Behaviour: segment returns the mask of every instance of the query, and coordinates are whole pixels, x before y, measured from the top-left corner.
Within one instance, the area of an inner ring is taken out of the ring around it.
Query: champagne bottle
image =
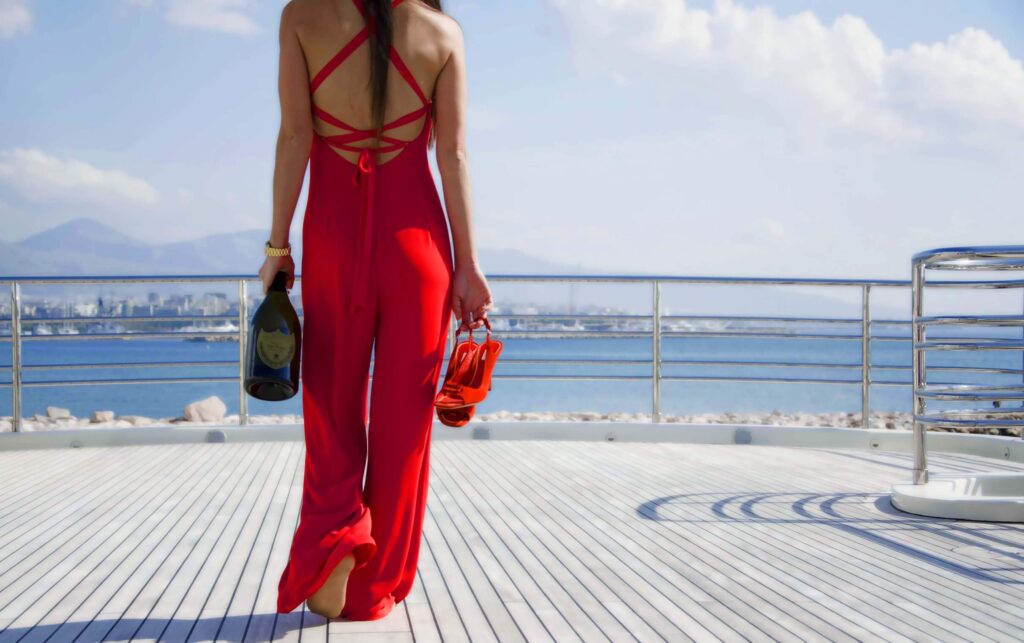
[[[289,399],[298,392],[299,386],[301,343],[301,329],[297,313],[291,303],[286,289],[287,272],[278,271],[262,302],[252,316],[249,327],[244,388],[250,396],[267,401],[277,401]]]

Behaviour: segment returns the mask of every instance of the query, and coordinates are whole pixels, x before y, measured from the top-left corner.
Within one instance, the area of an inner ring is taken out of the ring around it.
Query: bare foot
[[[354,554],[350,553],[341,560],[331,573],[321,588],[306,600],[306,605],[310,611],[327,618],[337,618],[344,608],[346,597],[346,592],[348,577],[355,564]]]

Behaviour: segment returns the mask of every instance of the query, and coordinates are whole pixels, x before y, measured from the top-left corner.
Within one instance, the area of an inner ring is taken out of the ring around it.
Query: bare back
[[[344,135],[350,131],[331,124],[330,115],[356,128],[368,130],[372,128],[369,43],[364,40],[352,43],[366,25],[359,8],[354,0],[302,0],[296,19],[296,32],[302,49],[311,86],[311,102],[315,112],[312,126],[322,136]],[[433,96],[438,77],[450,53],[445,36],[448,17],[415,0],[405,0],[393,8],[393,48],[420,90],[428,100]],[[389,67],[385,123],[421,108],[422,100],[415,88],[399,74],[393,62]],[[415,138],[430,114],[422,114],[415,119],[388,130],[387,135],[396,139],[409,141]],[[351,150],[331,148],[354,164],[360,153]],[[401,150],[380,153],[377,162],[383,164],[398,155]],[[374,147],[374,138],[351,142],[354,147]],[[349,51],[341,52],[348,42],[355,46]]]

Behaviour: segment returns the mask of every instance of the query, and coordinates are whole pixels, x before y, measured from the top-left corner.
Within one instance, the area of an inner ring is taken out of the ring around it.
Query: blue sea
[[[650,363],[634,365],[516,364],[515,359],[650,360],[652,342],[646,338],[509,338],[497,368],[493,390],[478,411],[647,412],[651,411]],[[817,366],[790,368],[741,365],[665,365],[663,376],[791,377],[853,381],[841,384],[713,381],[662,381],[661,412],[668,414],[739,412],[860,412],[860,369]],[[239,412],[239,386],[234,381],[145,384],[109,383],[85,386],[24,387],[22,397],[23,416],[44,413],[48,404],[67,408],[77,417],[87,417],[93,410],[111,410],[120,415],[140,415],[156,418],[181,416],[185,404],[215,394],[225,401],[229,414]],[[236,342],[197,342],[174,339],[61,339],[23,342],[23,365],[98,364],[152,362],[238,360],[238,347]],[[667,337],[662,340],[663,360],[779,361],[858,365],[860,360],[860,339],[693,337]],[[171,367],[105,368],[101,366],[70,370],[25,370],[22,381],[105,380],[166,377],[237,376],[237,365],[194,368]],[[911,354],[908,340],[872,342],[873,381],[910,383]],[[929,352],[926,365],[990,366],[1021,370],[1021,355],[1018,351],[951,352]],[[875,385],[871,389],[872,411],[911,411],[910,387]],[[290,400],[270,403],[249,398],[249,414],[302,414],[301,395]],[[929,374],[929,383],[945,381],[1019,383],[1022,376],[966,373],[949,376],[937,371]],[[632,380],[529,380],[529,375],[622,375],[640,378]],[[11,415],[10,386],[0,389],[0,414]],[[888,370],[885,366],[900,366],[904,370]],[[9,369],[2,376],[10,382]]]

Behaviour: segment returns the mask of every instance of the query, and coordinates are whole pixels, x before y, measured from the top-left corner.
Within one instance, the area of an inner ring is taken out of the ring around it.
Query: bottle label
[[[261,360],[269,367],[273,369],[279,369],[287,365],[293,357],[295,346],[295,339],[294,335],[275,330],[260,330],[256,339],[257,353]]]

